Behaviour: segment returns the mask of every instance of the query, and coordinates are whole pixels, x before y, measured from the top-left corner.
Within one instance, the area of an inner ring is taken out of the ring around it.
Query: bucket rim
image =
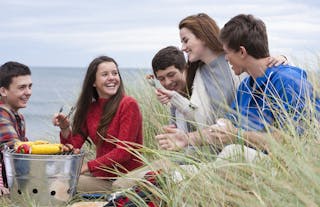
[[[57,158],[57,159],[66,158],[74,158],[78,157],[80,158],[84,157],[85,153],[83,150],[80,150],[80,153],[76,154],[72,153],[68,153],[50,154],[51,155],[45,154],[31,154],[15,153],[13,149],[5,148],[5,150],[3,152],[4,157],[8,157],[6,156],[13,157],[11,156],[22,158],[37,158],[41,159],[48,158],[52,159]]]

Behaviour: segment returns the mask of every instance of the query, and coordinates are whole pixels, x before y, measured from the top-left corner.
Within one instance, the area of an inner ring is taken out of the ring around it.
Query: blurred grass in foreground
[[[188,156],[183,152],[169,152],[158,150],[154,139],[155,135],[161,133],[161,126],[166,124],[169,117],[169,108],[160,104],[156,99],[153,90],[143,78],[139,76],[137,85],[127,87],[127,93],[138,100],[143,114],[144,134],[144,148],[140,151],[142,158],[147,164],[156,159],[162,159],[171,163],[169,166],[170,172],[160,177],[161,189],[140,180],[140,185],[148,189],[165,203],[161,202],[160,206],[178,207],[185,206],[244,206],[248,207],[265,206],[305,206],[312,207],[320,206],[320,123],[308,121],[308,126],[303,136],[300,137],[294,133],[289,133],[280,130],[282,141],[278,142],[270,137],[270,153],[268,157],[260,160],[255,164],[243,162],[241,159],[232,161],[217,163],[212,162],[214,157],[209,150],[197,151],[197,157]],[[315,90],[320,94],[320,86],[319,82],[320,72],[318,63],[317,69],[309,72],[309,79],[313,82]],[[199,170],[197,173],[183,168],[176,164],[175,160],[191,163]],[[171,173],[177,171],[184,177],[183,181],[177,182]],[[10,200],[2,197],[0,201],[0,206],[11,206]],[[140,206],[146,206],[143,202],[129,195]],[[296,128],[293,124],[292,129]]]
[[[173,177],[168,174],[163,181],[162,189],[148,186],[152,192],[167,203],[169,207],[192,206],[309,206],[320,206],[320,156],[319,152],[320,148],[320,124],[314,120],[310,121],[309,117],[305,117],[304,121],[307,126],[306,130],[302,136],[298,136],[294,130],[297,126],[293,123],[288,126],[288,131],[280,130],[282,142],[277,142],[271,137],[269,138],[271,152],[268,157],[253,164],[247,163],[241,160],[218,163],[211,162],[213,155],[208,151],[197,151],[197,157],[188,157],[182,152],[168,152],[157,150],[154,139],[155,135],[161,132],[161,126],[167,124],[167,120],[169,115],[167,107],[160,105],[154,97],[153,91],[145,82],[146,88],[143,93],[135,91],[129,93],[138,99],[143,111],[144,118],[145,146],[152,149],[145,149],[144,158],[151,163],[153,157],[170,161],[175,160],[181,160],[187,163],[193,163],[199,170],[198,174],[182,168],[173,161],[170,170],[179,172],[183,175],[184,180],[180,182],[174,182]],[[316,70],[314,67],[308,71],[308,79],[313,83],[316,94],[320,94],[320,62],[318,62]],[[144,182],[141,179],[141,186]],[[304,65],[303,68],[309,68]],[[271,136],[269,133],[265,136]],[[145,206],[140,203],[139,206]]]

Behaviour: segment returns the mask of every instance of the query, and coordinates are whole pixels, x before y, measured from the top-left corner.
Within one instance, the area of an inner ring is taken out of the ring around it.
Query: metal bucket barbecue
[[[9,189],[10,189],[10,197],[12,201],[19,206],[66,206],[66,204],[76,192],[76,188],[83,160],[84,156],[84,153],[77,154],[67,153],[69,154],[46,155],[22,154],[15,153],[13,150],[7,149],[4,152],[4,159]]]

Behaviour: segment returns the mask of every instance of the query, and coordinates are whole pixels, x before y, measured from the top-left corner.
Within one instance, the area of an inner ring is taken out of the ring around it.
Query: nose
[[[181,49],[182,51],[186,51],[186,47],[185,43],[182,43]]]
[[[116,77],[115,76],[111,74],[107,76],[107,80],[112,80]]]
[[[169,86],[170,85],[172,81],[168,78],[166,78],[164,82],[165,86]]]
[[[32,88],[28,88],[28,86],[25,91],[25,94],[29,96],[31,96],[32,92]]]

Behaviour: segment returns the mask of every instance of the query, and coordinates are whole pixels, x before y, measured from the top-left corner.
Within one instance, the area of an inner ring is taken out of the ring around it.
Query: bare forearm
[[[194,145],[204,145],[209,144],[214,145],[218,147],[223,147],[229,144],[233,144],[242,141],[247,145],[256,148],[264,150],[268,150],[268,139],[273,138],[280,137],[274,133],[270,133],[251,131],[242,131],[244,130],[234,128],[234,130],[218,130],[215,128],[210,127],[199,131],[188,133],[188,140],[189,144]]]
[[[70,127],[66,127],[68,128],[61,129],[61,134],[62,138],[67,139],[69,136],[71,132],[71,131]]]
[[[235,133],[230,132],[224,133],[218,132],[209,127],[207,128],[200,130],[202,131],[197,131],[189,133],[188,132],[189,143],[192,145],[204,145],[208,144],[213,145],[218,147],[222,147],[228,144],[236,142],[237,136]]]
[[[193,132],[187,133],[188,143],[190,145],[197,146],[206,144],[201,137],[201,135],[200,131],[195,131]],[[203,129],[202,131],[204,131]]]
[[[251,146],[255,148],[268,151],[270,148],[270,139],[274,139],[277,141],[278,141],[282,138],[281,137],[280,133],[275,130],[275,131],[269,133],[265,132],[247,131],[246,131],[242,133],[242,137],[247,146]]]

